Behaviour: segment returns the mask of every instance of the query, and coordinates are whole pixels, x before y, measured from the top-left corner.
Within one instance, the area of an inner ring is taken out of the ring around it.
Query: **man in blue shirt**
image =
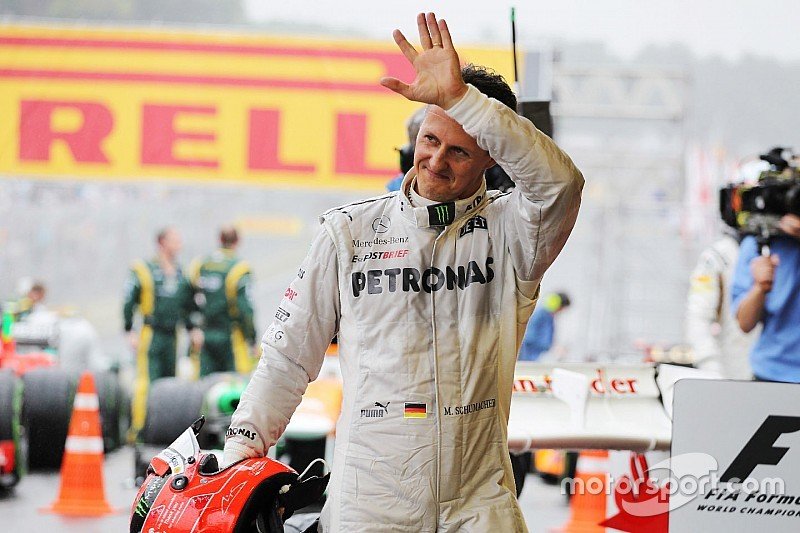
[[[521,347],[518,359],[520,361],[535,361],[545,352],[549,351],[553,344],[555,328],[554,316],[571,304],[568,295],[564,293],[552,293],[544,296],[541,306],[537,306],[528,323]]]
[[[800,217],[793,215],[785,215],[778,226],[786,235],[773,238],[770,244],[771,255],[762,257],[754,237],[746,237],[742,243],[732,287],[732,309],[743,332],[750,332],[759,322],[763,323],[763,329],[750,354],[750,363],[755,377],[761,380],[800,383]]]

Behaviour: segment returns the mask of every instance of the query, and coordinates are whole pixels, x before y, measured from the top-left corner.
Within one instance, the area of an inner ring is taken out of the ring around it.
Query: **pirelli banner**
[[[0,34],[0,175],[45,178],[74,178],[120,180],[201,180],[292,187],[376,189],[399,170],[396,148],[405,143],[405,121],[417,106],[381,87],[377,81],[384,75],[413,80],[413,71],[387,35],[386,42],[318,40],[210,33],[2,26]],[[460,48],[462,61],[489,65],[510,79],[511,57],[507,50]]]

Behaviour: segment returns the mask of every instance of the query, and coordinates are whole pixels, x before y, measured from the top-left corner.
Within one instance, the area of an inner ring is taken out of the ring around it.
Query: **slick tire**
[[[146,444],[166,446],[170,444],[199,417],[202,409],[203,393],[196,383],[178,378],[168,377],[159,379],[151,383],[147,401],[147,407],[145,423],[141,435],[141,441]]]
[[[57,368],[39,368],[25,373],[23,377],[23,424],[27,431],[29,451],[28,456],[30,469],[57,469],[61,463],[71,415],[75,390],[75,383],[65,371]]]
[[[24,429],[21,425],[22,382],[11,370],[0,370],[0,441],[13,442],[13,457],[7,457],[6,460],[13,460],[14,469],[0,476],[0,492],[9,490],[16,485],[24,474],[27,466],[27,442],[25,438]]]
[[[510,458],[515,482],[516,488],[516,494],[518,498],[520,496],[524,486],[527,474],[530,470],[531,458],[530,452],[519,454],[510,453]]]
[[[123,408],[126,402],[117,375],[111,372],[95,372],[94,377],[95,385],[99,400],[102,431],[105,452],[110,452],[121,446],[123,437],[126,428],[122,428]]]

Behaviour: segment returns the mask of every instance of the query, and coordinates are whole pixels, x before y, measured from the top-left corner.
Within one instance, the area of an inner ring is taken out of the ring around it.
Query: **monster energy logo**
[[[135,511],[135,515],[136,514],[140,516],[145,517],[149,509],[148,503],[143,498],[138,501]]]
[[[452,201],[448,203],[444,203],[433,205],[428,207],[430,225],[436,226],[447,225],[452,223],[455,217],[455,205]]]

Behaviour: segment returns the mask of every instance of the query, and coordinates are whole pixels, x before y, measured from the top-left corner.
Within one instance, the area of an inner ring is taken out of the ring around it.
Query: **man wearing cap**
[[[552,348],[555,336],[555,318],[557,314],[570,306],[570,300],[567,294],[562,292],[548,294],[542,298],[542,302],[535,310],[528,323],[519,356],[519,361],[535,361]]]

